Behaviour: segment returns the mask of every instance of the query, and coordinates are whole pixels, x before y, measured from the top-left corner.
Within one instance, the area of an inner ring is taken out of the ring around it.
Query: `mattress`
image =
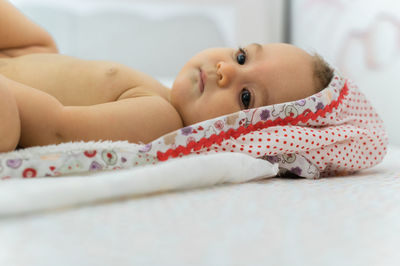
[[[365,265],[400,265],[400,256],[397,250],[400,243],[400,190],[400,148],[391,146],[382,164],[351,176],[334,177],[317,180],[273,178],[240,184],[232,184],[127,198],[72,208],[47,211],[30,214],[3,217],[0,221],[0,265]]]

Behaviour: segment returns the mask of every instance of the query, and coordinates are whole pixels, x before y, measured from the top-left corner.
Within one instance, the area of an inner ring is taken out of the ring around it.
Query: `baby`
[[[53,144],[72,141],[107,140],[126,140],[134,143],[149,142],[171,131],[205,120],[242,110],[305,98],[325,88],[332,78],[333,70],[317,55],[311,55],[296,47],[286,44],[252,44],[240,49],[222,48],[208,49],[196,55],[187,62],[178,75],[171,89],[164,86],[150,76],[118,63],[102,61],[89,61],[58,54],[55,44],[47,32],[31,21],[5,0],[0,0],[0,25],[14,25],[0,28],[0,152],[13,151],[17,146],[24,147]]]

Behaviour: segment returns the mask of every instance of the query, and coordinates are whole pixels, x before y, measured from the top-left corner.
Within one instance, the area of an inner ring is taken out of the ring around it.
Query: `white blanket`
[[[63,177],[28,179],[13,179],[0,182],[0,217],[11,215],[35,212],[52,209],[79,205],[101,201],[115,200],[122,197],[137,196],[168,191],[210,186],[223,183],[240,183],[262,178],[275,176],[278,171],[278,164],[274,165],[264,160],[256,159],[245,154],[233,153],[222,153],[218,154],[189,156],[184,158],[176,159],[155,165],[138,167],[133,169],[102,172],[97,174]]]

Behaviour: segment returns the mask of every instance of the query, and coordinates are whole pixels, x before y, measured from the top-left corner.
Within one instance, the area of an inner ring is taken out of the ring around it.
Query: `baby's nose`
[[[224,62],[219,62],[217,65],[217,82],[218,86],[222,88],[228,86],[233,79],[234,79],[236,72],[235,67],[232,65],[228,63]]]

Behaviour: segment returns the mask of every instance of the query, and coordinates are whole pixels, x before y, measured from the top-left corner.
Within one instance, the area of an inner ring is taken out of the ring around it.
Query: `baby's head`
[[[180,114],[185,126],[213,118],[242,110],[302,99],[318,92],[328,85],[333,75],[333,70],[319,55],[311,55],[299,48],[286,44],[270,44],[264,45],[252,44],[242,49],[220,48],[208,49],[199,53],[189,60],[179,73],[173,85],[171,92],[171,103]]]

